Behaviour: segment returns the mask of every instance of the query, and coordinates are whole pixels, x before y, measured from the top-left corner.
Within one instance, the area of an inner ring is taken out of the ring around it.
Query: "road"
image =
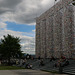
[[[49,74],[51,73],[47,72],[36,70],[30,70],[24,69],[26,70],[0,70],[0,75],[55,75],[53,74]],[[61,75],[59,74],[54,74],[57,75]],[[62,74],[65,75],[67,74]]]

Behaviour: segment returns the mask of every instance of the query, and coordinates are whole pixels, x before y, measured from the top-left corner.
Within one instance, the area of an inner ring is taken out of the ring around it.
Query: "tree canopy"
[[[10,58],[20,58],[22,55],[21,47],[20,43],[20,39],[17,37],[12,36],[8,34],[7,36],[3,36],[4,38],[5,39],[1,39],[0,46],[0,55],[2,58],[3,59],[8,59],[10,62]]]

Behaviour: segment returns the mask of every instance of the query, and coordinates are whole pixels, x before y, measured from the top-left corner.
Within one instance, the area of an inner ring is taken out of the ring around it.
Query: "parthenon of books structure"
[[[39,56],[42,58],[51,58],[49,57],[53,56],[57,58],[61,57],[62,55],[66,57],[67,58],[74,58],[75,56],[75,0],[61,0],[52,7],[44,13],[41,16],[37,17],[36,22],[36,57],[40,57]]]

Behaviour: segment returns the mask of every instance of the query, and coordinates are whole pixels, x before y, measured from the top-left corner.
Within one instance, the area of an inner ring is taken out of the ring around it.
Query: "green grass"
[[[14,70],[21,69],[25,69],[25,68],[13,66],[0,66],[0,70]]]

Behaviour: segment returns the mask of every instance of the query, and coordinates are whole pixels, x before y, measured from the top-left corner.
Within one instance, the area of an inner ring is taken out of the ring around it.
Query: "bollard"
[[[62,74],[63,72],[63,68],[60,62],[59,69],[59,73]]]

